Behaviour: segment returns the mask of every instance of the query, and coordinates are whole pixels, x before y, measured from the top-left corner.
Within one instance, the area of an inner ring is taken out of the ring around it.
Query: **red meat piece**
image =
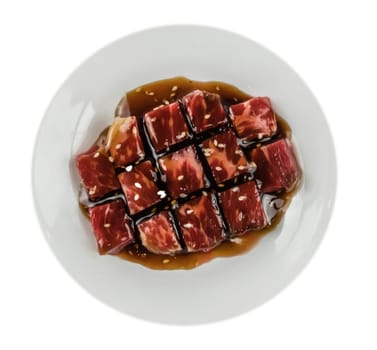
[[[221,217],[215,205],[215,201],[214,196],[203,192],[203,196],[191,200],[180,206],[176,211],[182,234],[188,250],[189,252],[202,251],[209,251],[219,244],[224,238],[223,226]]]
[[[174,254],[181,251],[182,249],[177,238],[170,213],[166,211],[164,211],[138,224],[138,228],[140,233],[140,236],[143,246],[150,251],[156,254]]]
[[[262,185],[261,186],[262,191],[267,193],[282,190],[289,192],[294,188],[302,176],[302,172],[295,155],[292,143],[289,139],[281,139],[279,140],[261,147],[253,149],[251,153],[252,160],[256,163],[257,167],[255,174],[255,178],[261,181]]]
[[[131,221],[126,214],[124,205],[122,201],[119,199],[114,201],[96,206],[89,209],[90,220],[96,237],[98,249],[100,254],[117,254],[127,245],[134,242],[134,232],[131,225]]]
[[[158,194],[159,190],[156,186],[155,181],[157,176],[150,161],[146,161],[135,166],[128,166],[125,172],[118,175],[119,180],[126,197],[129,210],[132,215],[157,203],[160,199]]]
[[[167,155],[159,159],[159,161],[162,172],[166,177],[166,181],[169,193],[173,198],[184,197],[196,190],[203,188],[205,184],[204,173],[203,169],[196,152],[194,146],[189,146],[173,153]]]
[[[88,195],[91,200],[95,200],[99,199],[108,193],[119,189],[120,185],[117,179],[113,166],[108,157],[103,150],[96,146],[91,148],[88,152],[80,154],[76,157],[76,165],[82,182],[88,193]]]
[[[204,91],[196,90],[183,97],[183,103],[185,104],[188,114],[193,126],[194,131],[199,133],[205,130],[221,125],[226,124],[227,120],[225,111],[221,103],[220,96],[217,94],[211,93]]]
[[[128,117],[116,117],[109,129],[107,140],[107,149],[109,150],[115,164],[115,165],[120,166],[126,165],[136,161],[144,157],[144,151],[142,141],[140,137],[139,129],[137,124],[137,120],[135,116],[130,116]]]
[[[243,234],[250,230],[259,230],[263,228],[267,225],[267,220],[257,188],[255,181],[251,181],[232,188],[220,193],[220,197],[221,203],[225,217],[229,225],[231,231],[231,235],[235,236]]]
[[[277,124],[275,114],[272,108],[270,100],[268,97],[257,97],[235,105],[230,106],[230,115],[237,133],[240,138],[242,138],[246,141],[251,141],[257,139],[261,139],[265,137],[269,137],[276,133],[277,129]]]
[[[228,180],[245,172],[251,169],[246,160],[241,149],[237,144],[237,140],[233,132],[229,131],[225,133],[217,135],[203,142],[202,146],[202,150],[211,169],[214,179],[218,183]]]
[[[178,101],[165,106],[162,106],[145,114],[144,120],[152,143],[157,152],[159,152],[168,147],[187,139],[189,136],[189,132],[184,118],[181,112]]]

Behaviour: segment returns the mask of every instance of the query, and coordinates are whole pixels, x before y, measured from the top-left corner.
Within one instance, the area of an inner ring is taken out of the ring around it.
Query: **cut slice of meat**
[[[131,215],[135,214],[157,203],[160,199],[158,193],[160,192],[155,183],[157,176],[152,164],[149,160],[135,166],[130,166],[126,167],[126,171],[118,175],[119,180],[126,198],[129,210]]]
[[[288,192],[294,188],[302,176],[302,172],[295,155],[291,141],[288,139],[281,139],[272,143],[253,149],[251,153],[252,160],[256,163],[257,167],[255,174],[255,178],[261,181],[261,190],[266,193],[284,190]]]
[[[189,137],[189,132],[184,117],[181,112],[180,107],[178,102],[174,102],[174,103],[157,108],[145,114],[144,120],[152,143],[157,152],[159,152],[170,146],[185,140]]]
[[[245,158],[241,149],[237,143],[237,140],[232,131],[228,131],[228,132],[214,136],[211,138],[204,141],[201,148],[211,169],[212,174],[216,182],[219,183],[228,180],[245,172],[252,169],[247,162],[246,158]]]
[[[110,127],[108,132],[106,149],[109,150],[115,164],[115,165],[120,166],[126,165],[141,159],[144,157],[144,150],[136,118],[135,116],[130,116],[128,117],[116,117]]]
[[[211,93],[204,91],[196,90],[183,97],[183,102],[186,108],[193,127],[194,131],[199,133],[201,132],[227,123],[226,113],[221,103],[220,96],[217,94]]]
[[[131,225],[131,221],[126,214],[124,205],[122,200],[117,200],[96,206],[89,209],[89,214],[92,226],[96,237],[98,249],[100,254],[117,254],[127,245],[134,242],[134,232]]]
[[[174,198],[182,197],[183,198],[189,194],[204,187],[205,185],[205,181],[203,168],[199,160],[196,152],[194,146],[189,146],[173,153],[167,155],[159,159],[161,170],[164,175],[170,195]]]
[[[141,243],[142,241],[143,246],[151,252],[157,254],[174,254],[180,252],[182,249],[179,243],[173,224],[173,220],[171,216],[171,213],[167,211],[164,211],[138,224],[138,228],[140,233]]]
[[[267,221],[258,190],[254,181],[250,181],[238,186],[232,188],[220,193],[220,199],[224,214],[231,231],[231,235],[235,236],[243,234],[250,230],[259,230],[263,228],[267,225]]]
[[[180,206],[176,211],[178,220],[188,252],[203,251],[209,251],[221,243],[224,237],[223,223],[216,205],[214,196],[204,191],[202,196],[191,200]]]
[[[76,157],[76,165],[82,182],[89,196],[90,200],[98,200],[108,193],[120,189],[120,185],[116,176],[114,168],[107,155],[105,154],[103,149],[99,149],[98,146],[93,146],[88,152],[80,154]]]
[[[256,97],[244,102],[234,105],[229,108],[230,112],[230,115],[237,133],[239,137],[246,141],[250,141],[267,137],[269,137],[276,133],[277,129],[277,124],[275,114],[272,108],[270,100],[268,97]]]

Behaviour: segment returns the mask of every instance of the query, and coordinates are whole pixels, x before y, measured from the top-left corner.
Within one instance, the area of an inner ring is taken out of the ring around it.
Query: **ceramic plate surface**
[[[38,215],[44,235],[57,258],[71,276],[91,294],[103,302],[126,314],[152,321],[176,324],[191,324],[211,322],[229,318],[251,310],[276,295],[296,277],[315,252],[325,232],[332,210],[336,184],[336,164],[334,148],[330,132],[321,107],[305,83],[285,62],[265,48],[247,38],[219,29],[196,26],[169,26],[150,29],[127,36],[103,48],[79,66],[63,84],[51,102],[41,125],[35,146],[32,175],[33,192]],[[183,76],[202,81],[215,80],[230,83],[253,95],[269,96],[276,111],[288,121],[293,131],[293,139],[298,151],[304,174],[304,182],[291,204],[284,219],[274,231],[266,236],[248,253],[237,257],[216,259],[193,270],[155,271],[113,256],[99,256],[88,220],[81,213],[78,206],[79,181],[73,161],[74,155],[88,148],[99,133],[112,121],[115,107],[125,92],[142,84],[175,76]]]

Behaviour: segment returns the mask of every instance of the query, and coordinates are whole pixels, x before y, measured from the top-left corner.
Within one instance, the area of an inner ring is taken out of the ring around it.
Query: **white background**
[[[56,349],[79,348],[104,349],[108,348],[157,349],[229,348],[282,349],[377,349],[377,234],[376,147],[377,13],[373,6],[374,1],[226,1],[223,6],[219,1],[87,1],[1,1],[0,6],[0,103],[2,164],[0,174],[1,179],[0,328],[0,349],[52,348]],[[38,127],[47,105],[62,82],[87,56],[108,43],[129,33],[152,25],[191,23],[214,25],[246,35],[272,49],[292,66],[307,82],[322,105],[333,132],[337,151],[339,176],[336,206],[326,237],[311,263],[293,284],[267,304],[245,315],[216,324],[182,327],[154,324],[131,318],[107,307],[91,297],[74,282],[56,261],[43,238],[36,217],[31,196],[31,158],[33,145]]]

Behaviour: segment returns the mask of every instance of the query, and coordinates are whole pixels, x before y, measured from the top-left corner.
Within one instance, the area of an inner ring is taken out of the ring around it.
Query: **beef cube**
[[[88,195],[91,200],[95,200],[99,199],[108,193],[119,189],[120,185],[117,179],[113,165],[110,161],[108,156],[105,153],[103,149],[98,148],[98,146],[93,146],[88,152],[80,154],[76,157],[76,165],[82,182],[88,193]]]
[[[270,100],[268,97],[257,97],[235,105],[230,106],[230,115],[237,133],[239,137],[248,142],[266,137],[269,137],[276,133],[277,129],[277,124],[275,114],[272,108]]]
[[[143,246],[151,252],[157,254],[174,254],[180,252],[182,249],[176,235],[175,229],[173,225],[173,220],[170,212],[164,211],[138,224],[138,228],[140,233],[140,236]]]
[[[294,188],[302,176],[302,172],[297,160],[291,141],[288,139],[281,139],[272,143],[253,149],[251,153],[252,160],[256,163],[257,167],[255,174],[255,178],[261,181],[261,190],[266,193],[284,190],[288,192]]]
[[[223,223],[216,205],[214,196],[204,192],[202,196],[191,200],[180,206],[176,211],[178,220],[188,252],[203,251],[208,251],[214,248],[222,241],[224,236]]]
[[[264,228],[267,224],[267,220],[258,190],[254,181],[250,181],[238,186],[229,189],[221,193],[220,194],[220,199],[224,214],[230,228],[232,236],[242,235],[243,234],[250,230],[258,230]]]
[[[123,166],[139,160],[144,157],[144,150],[137,123],[137,120],[135,116],[131,116],[127,117],[116,117],[113,122],[108,132],[107,145],[107,149],[109,150],[114,162],[116,166]]]
[[[126,214],[124,205],[122,200],[118,199],[117,200],[96,206],[89,209],[90,220],[96,237],[98,249],[100,254],[117,254],[127,245],[134,242],[134,232],[131,225],[131,221]]]
[[[184,117],[181,112],[178,101],[174,103],[157,108],[145,114],[144,121],[150,137],[150,139],[156,151],[159,152],[170,146],[185,140],[189,137],[189,132]]]
[[[196,90],[183,97],[183,102],[185,105],[194,130],[194,131],[199,133],[217,126],[223,125],[227,123],[226,113],[221,103],[220,96],[217,94],[211,93],[204,91]]]
[[[118,175],[119,180],[126,198],[129,210],[132,215],[157,203],[160,198],[158,194],[159,190],[155,183],[157,176],[150,161],[146,161],[135,166],[130,166],[126,167],[126,171]]]
[[[245,172],[251,169],[246,160],[241,149],[237,143],[237,139],[231,130],[225,133],[217,135],[203,142],[202,146],[202,150],[211,169],[214,179],[218,183],[228,180]]]
[[[173,153],[167,155],[159,159],[160,167],[163,174],[163,178],[166,177],[166,181],[169,193],[173,198],[184,197],[193,192],[204,187],[205,183],[204,171],[196,153],[194,146],[189,146]]]

